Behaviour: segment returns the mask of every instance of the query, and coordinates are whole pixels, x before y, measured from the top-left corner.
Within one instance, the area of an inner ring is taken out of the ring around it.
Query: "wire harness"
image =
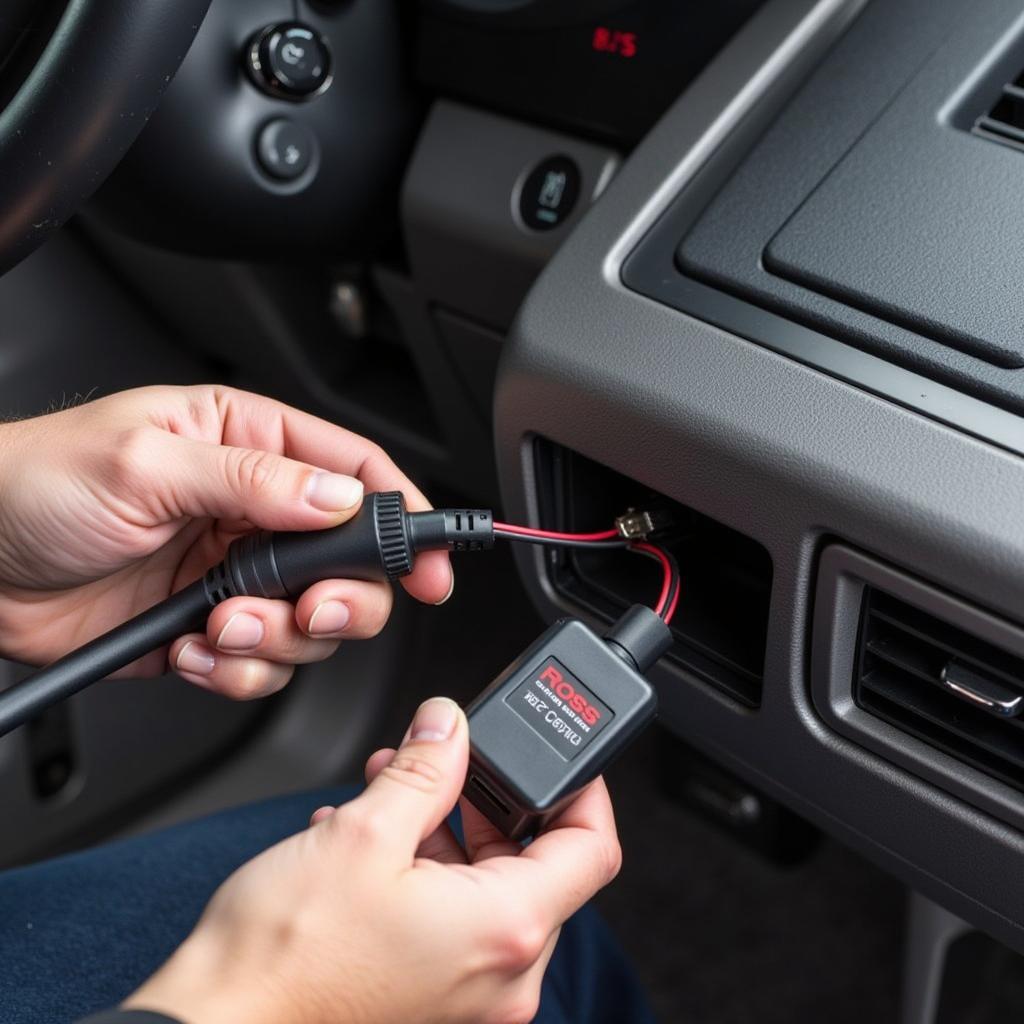
[[[409,513],[399,491],[368,493],[357,515],[346,523],[328,530],[299,533],[252,533],[233,542],[221,563],[211,568],[205,576],[160,603],[0,693],[0,737],[55,704],[186,633],[204,629],[209,612],[222,601],[241,595],[294,601],[313,584],[324,579],[394,580],[412,572],[417,554],[430,550],[474,551],[491,549],[496,539],[570,548],[605,549],[621,548],[657,561],[663,570],[662,588],[653,609],[666,625],[671,622],[679,604],[681,585],[678,564],[671,552],[646,537],[656,520],[651,514],[630,512],[611,529],[587,533],[568,533],[495,522],[489,509],[442,509]]]
[[[662,589],[654,606],[655,612],[667,623],[671,622],[677,610],[681,586],[680,572],[677,561],[672,553],[662,546],[647,540],[634,540],[624,537],[621,526],[609,530],[587,533],[561,532],[495,522],[493,528],[494,536],[508,540],[557,547],[593,549],[625,549],[652,559],[659,563],[663,571]],[[631,516],[643,515],[650,521],[647,513],[630,513]]]

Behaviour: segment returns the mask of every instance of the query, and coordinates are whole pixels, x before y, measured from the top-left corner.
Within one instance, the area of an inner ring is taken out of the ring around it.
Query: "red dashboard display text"
[[[594,29],[591,44],[594,51],[611,54],[624,58],[632,58],[637,55],[638,45],[637,33],[624,31],[603,26],[599,26]]]

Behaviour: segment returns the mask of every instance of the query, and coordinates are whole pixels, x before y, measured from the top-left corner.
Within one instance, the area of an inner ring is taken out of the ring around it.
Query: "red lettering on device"
[[[540,680],[547,682],[555,694],[566,703],[569,708],[576,713],[589,725],[594,726],[601,717],[601,712],[587,701],[584,695],[578,692],[564,677],[559,671],[552,666],[546,666],[539,675]]]
[[[545,680],[549,685],[553,687],[562,682],[564,678],[560,672],[552,666],[547,666],[540,674],[540,679]]]

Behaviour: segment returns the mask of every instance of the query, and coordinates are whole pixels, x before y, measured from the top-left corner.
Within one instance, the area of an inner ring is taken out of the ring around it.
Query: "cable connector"
[[[637,510],[631,509],[615,519],[614,523],[620,537],[629,540],[645,539],[651,534],[672,524],[672,518],[670,514],[662,510]]]

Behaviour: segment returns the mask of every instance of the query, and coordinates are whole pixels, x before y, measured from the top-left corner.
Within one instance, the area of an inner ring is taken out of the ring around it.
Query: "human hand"
[[[161,1012],[189,1024],[525,1024],[535,1016],[543,973],[552,954],[561,924],[616,875],[621,858],[611,807],[603,781],[597,780],[526,848],[504,839],[471,805],[461,801],[466,847],[463,851],[444,822],[463,786],[468,760],[468,726],[464,715],[453,702],[436,698],[421,706],[400,750],[379,750],[367,763],[368,789],[348,805],[316,811],[309,829],[278,844],[239,869],[217,891],[196,928],[167,964],[125,1002],[125,1007]]]
[[[412,510],[428,509],[427,501],[379,447],[353,433],[269,399],[218,386],[139,388],[42,417],[0,425],[0,654],[34,664],[49,662],[171,595],[221,559],[232,539],[252,529],[311,530],[337,525],[357,513],[365,490],[402,490]],[[329,657],[341,639],[375,636],[389,616],[393,594],[386,584],[329,579],[312,586],[295,604],[238,596],[212,610],[205,633],[186,636],[125,670],[124,675],[156,675],[169,664],[189,681],[236,698],[260,697],[284,686],[296,665]],[[402,585],[419,600],[438,604],[450,593],[453,579],[445,552],[424,553]]]

